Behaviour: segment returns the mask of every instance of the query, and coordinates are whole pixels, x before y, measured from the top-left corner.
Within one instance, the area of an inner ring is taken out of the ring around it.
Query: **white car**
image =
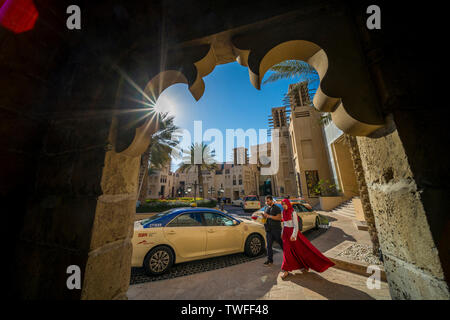
[[[257,196],[253,195],[249,195],[249,196],[244,197],[242,207],[244,210],[246,212],[250,210],[258,210],[261,208],[261,204]]]
[[[302,229],[301,231],[304,232],[311,229],[318,229],[320,224],[320,220],[318,216],[318,213],[308,208],[302,204],[298,203],[291,204],[297,213],[300,219],[301,219]],[[252,214],[251,218],[259,223],[263,223],[263,214],[267,206],[264,207],[257,211]],[[275,205],[279,207],[282,211],[283,209],[281,204],[276,203]]]
[[[238,199],[232,200],[231,203],[233,206],[242,206],[243,204],[243,199],[241,198]]]

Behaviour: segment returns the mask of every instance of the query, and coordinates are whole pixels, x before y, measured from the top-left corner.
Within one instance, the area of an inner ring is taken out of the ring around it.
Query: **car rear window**
[[[247,201],[258,201],[257,197],[248,197],[244,200]]]

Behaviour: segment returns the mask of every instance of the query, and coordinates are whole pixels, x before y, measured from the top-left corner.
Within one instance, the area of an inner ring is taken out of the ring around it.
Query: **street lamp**
[[[213,186],[212,185],[209,189],[208,193],[212,196],[210,197],[213,197],[213,194],[215,190]]]
[[[197,205],[196,195],[197,189],[198,184],[197,181],[194,181],[193,188],[194,186],[194,200]],[[190,184],[187,188],[187,191],[190,193],[192,190],[192,188]]]

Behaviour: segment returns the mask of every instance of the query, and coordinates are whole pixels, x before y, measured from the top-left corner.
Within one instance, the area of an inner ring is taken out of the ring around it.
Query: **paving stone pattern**
[[[130,285],[141,283],[163,280],[209,271],[228,267],[248,262],[253,260],[260,259],[267,255],[264,253],[255,257],[249,257],[242,253],[223,256],[176,264],[166,273],[159,276],[147,276],[143,268],[134,267],[131,270]],[[274,255],[280,253],[274,250]]]
[[[362,261],[371,265],[380,265],[384,264],[372,253],[372,247],[368,245],[361,244],[355,243],[355,244],[351,246],[337,255],[339,257],[343,257],[348,258],[353,260]]]

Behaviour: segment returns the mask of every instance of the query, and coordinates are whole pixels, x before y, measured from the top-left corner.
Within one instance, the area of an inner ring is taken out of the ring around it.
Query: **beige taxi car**
[[[249,195],[244,197],[242,203],[242,207],[245,212],[258,210],[261,208],[261,204],[258,197],[255,195]]]

